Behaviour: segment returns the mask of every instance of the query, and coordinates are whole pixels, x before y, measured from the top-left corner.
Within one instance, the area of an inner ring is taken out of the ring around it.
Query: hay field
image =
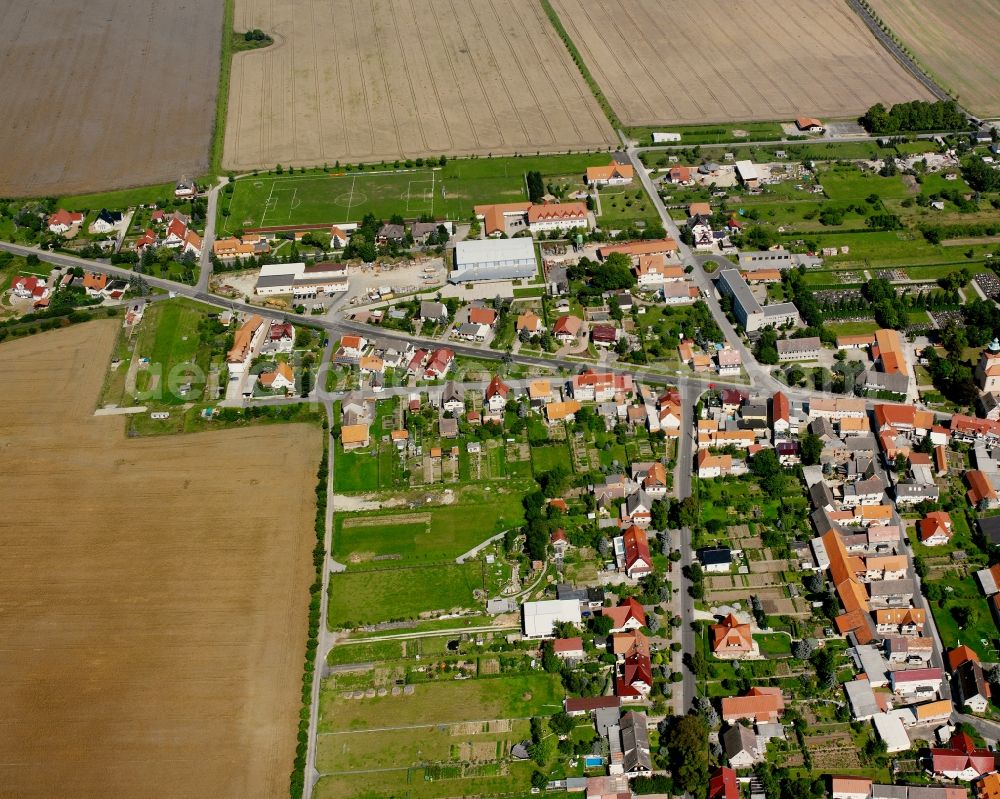
[[[261,28],[275,36],[274,46],[236,55],[233,64],[223,164],[229,169],[383,160],[445,153],[451,156],[563,150],[606,146],[615,142],[614,134],[537,0],[483,0],[473,3],[444,0],[236,0],[235,28]]]
[[[928,69],[941,84],[957,96],[962,105],[979,116],[1000,116],[1000,20],[1000,6],[993,0],[869,0],[872,7],[879,16],[913,53],[924,68]]]
[[[662,0],[551,0],[598,84],[625,125],[640,125],[788,119],[798,115],[840,117],[860,114],[877,101],[886,103],[931,98],[928,92],[899,66],[844,3],[825,0],[743,0],[739,2]]]
[[[214,118],[220,56],[223,3],[96,0],[84,4],[63,0],[40,3],[7,2],[0,2],[0,101],[5,116],[0,137],[0,197],[62,195],[174,181],[182,174],[196,175],[206,170]]]
[[[7,409],[0,423],[6,501],[0,539],[5,564],[0,572],[0,702],[5,712],[0,734],[0,795],[23,797],[285,797],[294,756],[312,566],[314,483],[322,442],[314,427],[280,425],[226,432],[126,440],[121,419],[92,417],[117,326],[108,320],[0,345]]]

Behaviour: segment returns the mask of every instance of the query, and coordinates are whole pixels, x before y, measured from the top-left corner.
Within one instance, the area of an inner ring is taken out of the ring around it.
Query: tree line
[[[893,105],[889,110],[881,103],[874,104],[858,121],[872,135],[882,135],[906,132],[919,132],[945,130],[965,130],[968,126],[968,122],[964,114],[954,101],[913,101]]]

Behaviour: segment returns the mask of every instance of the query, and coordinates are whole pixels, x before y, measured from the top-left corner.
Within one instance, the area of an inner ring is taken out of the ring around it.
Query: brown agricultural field
[[[1000,6],[993,0],[869,0],[871,7],[909,49],[923,66],[969,110],[981,116],[1000,116]]]
[[[0,0],[0,108],[5,116],[0,126],[0,197],[61,195],[160,183],[203,172],[208,164],[218,82],[223,10],[223,0],[192,2],[155,2],[151,0],[92,0],[83,5],[67,0],[34,3]]]
[[[117,324],[107,320],[0,345],[6,409],[0,421],[4,507],[0,533],[3,567],[0,571],[0,795],[15,797],[286,797],[295,748],[312,566],[315,471],[321,455],[321,434],[309,426],[277,426],[171,437],[126,440],[121,418],[92,416]]]
[[[236,29],[260,28],[273,34],[276,43],[269,48],[239,54],[234,58],[223,164],[230,169],[384,160],[440,154],[451,156],[584,149],[614,144],[615,135],[537,0],[480,0],[475,3],[452,0],[236,0]]]
[[[796,116],[842,117],[859,114],[876,102],[890,103],[916,99],[930,99],[929,93],[884,50],[845,3],[826,0],[742,0],[733,3],[716,0],[551,0],[594,77],[623,122],[628,125],[673,124],[790,119]]]

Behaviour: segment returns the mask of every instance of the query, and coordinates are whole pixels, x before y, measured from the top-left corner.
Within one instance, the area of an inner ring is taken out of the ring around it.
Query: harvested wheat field
[[[126,440],[121,418],[91,416],[117,329],[109,320],[0,345],[6,406],[0,425],[5,499],[0,535],[3,567],[0,571],[0,787],[0,795],[15,797],[286,797],[295,748],[312,566],[315,471],[321,455],[321,435],[308,426],[276,426],[185,436]]]
[[[613,132],[537,0],[484,0],[474,3],[445,0],[236,0],[236,29],[260,28],[275,36],[274,46],[236,55],[233,65],[223,165],[230,169],[383,160],[439,154],[454,155],[548,151],[607,146],[615,141]]]
[[[788,119],[798,116],[840,117],[860,114],[876,102],[892,103],[917,99],[932,99],[928,91],[902,69],[843,2],[824,0],[742,0],[733,3],[720,0],[551,0],[559,16],[607,98],[625,125],[640,125]]]
[[[920,63],[969,110],[981,116],[1000,116],[1000,7],[995,0],[870,0],[871,6],[881,19],[912,52]]]
[[[61,195],[164,182],[203,172],[207,168],[218,84],[223,6],[221,0],[182,3],[147,0],[93,0],[85,4],[63,0],[35,3],[0,0],[0,101],[5,116],[0,132],[0,197]]]

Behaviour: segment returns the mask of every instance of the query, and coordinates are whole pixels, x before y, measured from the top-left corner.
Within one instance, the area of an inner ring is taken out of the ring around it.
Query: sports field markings
[[[346,216],[344,222],[346,223],[351,221],[350,216],[350,210],[352,206],[353,202],[354,193],[354,189],[356,181],[356,175],[352,179],[351,189],[349,195],[346,212]]]
[[[260,227],[264,227],[266,218],[268,213],[273,207],[272,202],[276,203],[276,199],[272,200],[275,184],[276,181],[272,181],[268,197],[264,205],[264,210],[261,219]]]

